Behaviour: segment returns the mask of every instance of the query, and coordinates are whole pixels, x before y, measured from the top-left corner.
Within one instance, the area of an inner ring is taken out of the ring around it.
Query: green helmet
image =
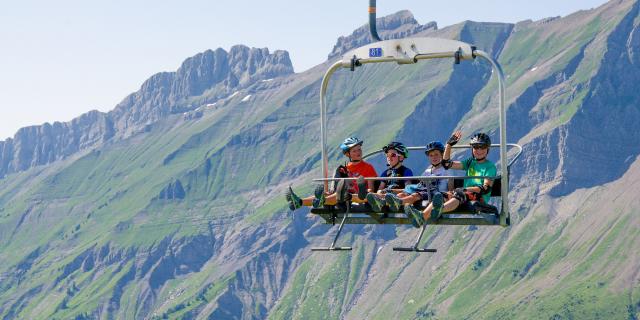
[[[404,144],[400,142],[391,142],[382,148],[383,152],[387,153],[387,151],[392,149],[396,151],[406,159],[407,157],[408,159],[409,154],[408,150]]]

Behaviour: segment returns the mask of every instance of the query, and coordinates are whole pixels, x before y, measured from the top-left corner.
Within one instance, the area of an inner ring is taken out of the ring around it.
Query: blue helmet
[[[347,138],[346,138],[340,146],[340,147],[343,152],[344,153],[348,152],[350,149],[358,145],[362,145],[363,143],[364,142],[356,137],[349,137]]]
[[[444,144],[442,142],[438,141],[433,141],[429,143],[426,146],[425,154],[427,154],[431,151],[436,150],[440,150],[438,151],[444,152],[445,148]]]

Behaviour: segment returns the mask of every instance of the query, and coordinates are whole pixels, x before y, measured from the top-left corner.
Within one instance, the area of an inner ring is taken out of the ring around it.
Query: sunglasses
[[[485,145],[473,145],[472,148],[475,149],[486,149],[489,147]]]

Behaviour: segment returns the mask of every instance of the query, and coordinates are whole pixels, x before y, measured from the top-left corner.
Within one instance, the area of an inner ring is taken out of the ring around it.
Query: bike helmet
[[[438,141],[433,141],[429,143],[426,146],[425,154],[429,155],[428,154],[429,152],[434,150],[438,150],[443,153],[444,153],[445,146],[444,146],[442,142]]]
[[[472,146],[483,146],[490,147],[491,143],[490,137],[487,134],[483,133],[478,133],[471,137],[470,144]]]
[[[356,137],[349,137],[347,138],[346,138],[340,146],[340,147],[343,152],[344,153],[348,152],[350,149],[358,145],[362,145],[363,143],[364,142]]]
[[[408,150],[404,144],[400,142],[391,142],[382,148],[382,149],[385,154],[388,150],[392,150],[391,149],[396,151],[406,159],[407,157],[408,159],[409,154]]]

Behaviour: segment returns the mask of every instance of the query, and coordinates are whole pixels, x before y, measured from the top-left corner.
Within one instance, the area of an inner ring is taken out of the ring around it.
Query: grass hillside
[[[512,170],[512,227],[429,227],[421,244],[439,249],[435,254],[396,253],[390,247],[412,243],[416,230],[407,226],[347,226],[339,242],[354,244],[353,252],[311,254],[310,247],[330,243],[334,230],[304,209],[289,214],[282,194],[289,184],[302,194],[310,194],[319,171],[319,86],[329,62],[301,73],[258,82],[193,111],[169,116],[124,139],[116,140],[45,166],[38,166],[0,179],[0,318],[7,319],[227,319],[344,319],[585,318],[637,319],[640,315],[640,256],[632,245],[640,241],[639,204],[634,192],[640,172],[636,149],[625,150],[625,159],[612,165],[619,175],[599,176],[598,184],[563,179],[568,172],[595,170],[572,160],[589,152],[611,154],[604,144],[566,144],[595,126],[589,124],[602,119],[598,109],[599,93],[616,100],[613,88],[619,88],[617,106],[635,114],[637,92],[610,75],[621,69],[636,71],[638,2],[613,1],[594,10],[579,12],[561,19],[507,24],[467,22],[419,35],[465,40],[495,55],[504,67],[507,84],[509,141],[522,143],[526,152]],[[364,151],[373,151],[396,137],[414,146],[447,137],[454,128],[462,128],[467,137],[477,130],[487,130],[497,142],[497,109],[495,95],[496,81],[487,65],[477,60],[456,66],[448,60],[405,65],[363,66],[355,71],[339,70],[329,86],[329,147],[330,167],[344,160],[336,148],[345,136],[355,135],[365,139]],[[418,172],[425,166],[424,155],[414,153],[407,163]],[[613,113],[616,122],[625,123],[625,114]],[[196,100],[209,101],[206,92]],[[378,172],[384,168],[377,159]]]

